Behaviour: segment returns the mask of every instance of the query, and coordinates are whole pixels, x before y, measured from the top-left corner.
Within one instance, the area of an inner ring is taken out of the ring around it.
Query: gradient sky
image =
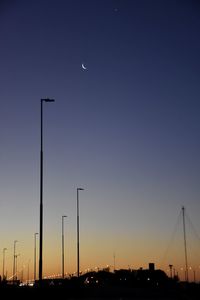
[[[0,248],[7,247],[6,266],[9,277],[12,272],[13,242],[18,239],[17,248],[19,268],[26,270],[28,261],[33,265],[33,234],[39,230],[39,168],[40,134],[40,99],[45,97],[54,98],[56,103],[44,103],[44,275],[61,272],[61,215],[66,214],[65,226],[66,240],[66,272],[76,272],[76,188],[82,186],[85,190],[80,193],[80,236],[81,270],[109,265],[113,266],[113,253],[116,257],[116,268],[146,268],[149,262],[155,262],[156,266],[166,270],[169,264],[173,264],[178,271],[184,264],[182,222],[174,229],[183,204],[198,234],[200,230],[200,188],[200,38],[200,5],[198,0],[20,0],[0,1],[0,142]],[[200,266],[200,240],[187,225],[189,266],[196,269]],[[88,70],[80,68],[83,62]]]

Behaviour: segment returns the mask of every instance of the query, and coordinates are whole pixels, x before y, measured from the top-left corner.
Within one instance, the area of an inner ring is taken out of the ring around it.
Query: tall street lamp
[[[15,271],[16,265],[16,243],[19,241],[15,240],[14,243],[14,247],[13,262],[13,282],[15,279],[15,275],[16,269]]]
[[[4,275],[5,265],[5,252],[7,249],[8,248],[3,248],[3,273],[2,271],[3,281],[5,278],[5,273]]]
[[[19,255],[20,257],[20,254],[16,254],[18,255],[15,255],[16,259],[16,281],[17,279],[17,271],[18,273],[17,268],[17,259]]]
[[[38,234],[39,233],[34,233],[34,282],[36,279],[36,258],[37,254],[36,247],[36,238]]]
[[[27,285],[29,285],[29,271],[30,267],[29,269],[30,263],[30,259],[28,260],[27,273]]]
[[[40,238],[39,243],[40,241],[39,248],[39,278],[40,282],[42,280],[43,268],[43,102],[53,102],[56,100],[47,98],[45,99],[41,99],[41,140],[40,159]]]
[[[64,279],[65,270],[64,269],[64,218],[68,217],[65,215],[63,216],[62,217],[62,278]]]
[[[79,272],[80,264],[80,260],[79,245],[79,191],[83,191],[85,189],[81,188],[77,188],[77,276],[79,279],[80,270]]]

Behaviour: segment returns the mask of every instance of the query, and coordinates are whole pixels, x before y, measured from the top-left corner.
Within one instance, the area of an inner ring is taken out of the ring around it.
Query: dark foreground
[[[188,285],[186,286],[179,285],[172,287],[158,288],[154,287],[148,288],[136,288],[110,287],[103,287],[99,288],[95,287],[79,287],[71,289],[64,287],[54,287],[56,286],[48,287],[0,287],[0,299],[6,298],[9,299],[12,297],[18,299],[35,299],[43,297],[46,299],[58,299],[60,298],[72,300],[87,299],[95,299],[99,300],[104,299],[113,299],[124,300],[133,299],[137,300],[141,299],[170,300],[195,300],[200,299],[200,285]]]
[[[44,279],[41,281],[35,281],[33,286],[22,286],[22,284],[19,280],[11,281],[3,280],[0,284],[0,299],[9,299],[13,296],[13,299],[58,299],[81,300],[79,299],[92,300],[110,299],[117,300],[127,300],[131,299],[138,300],[145,300],[149,299],[156,300],[200,300],[200,284],[181,282],[176,278],[168,278],[166,274],[161,270],[149,269],[145,270],[117,270],[113,273],[106,270],[102,270],[97,272],[89,272],[80,276],[79,278],[75,277],[68,278]]]

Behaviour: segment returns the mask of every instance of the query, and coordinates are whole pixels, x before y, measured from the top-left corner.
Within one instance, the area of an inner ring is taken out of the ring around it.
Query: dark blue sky
[[[23,239],[25,261],[31,256],[32,234],[39,229],[39,176],[40,98],[49,97],[57,101],[51,104],[46,103],[44,109],[44,173],[46,244],[53,245],[59,241],[60,217],[63,213],[69,215],[68,224],[71,243],[69,268],[75,268],[75,191],[77,186],[83,186],[82,221],[83,265],[112,264],[112,254],[115,250],[119,266],[140,265],[153,261],[159,263],[182,205],[184,204],[197,229],[200,228],[199,216],[200,146],[200,81],[200,1],[152,0],[57,0],[1,1],[0,8],[0,100],[1,104],[0,121],[1,207],[0,228],[7,228],[7,237],[1,229],[0,242],[5,247],[15,239]],[[105,245],[100,259],[96,257],[100,251],[98,245]],[[145,251],[150,239],[153,247]],[[80,68],[83,62],[88,70]],[[56,253],[59,258],[59,245]]]

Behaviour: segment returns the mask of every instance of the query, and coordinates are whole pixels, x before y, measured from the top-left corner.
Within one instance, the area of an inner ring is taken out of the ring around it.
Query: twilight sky
[[[147,267],[149,262],[155,262],[156,266],[166,270],[169,264],[173,264],[180,273],[184,263],[183,239],[181,219],[174,230],[183,204],[196,230],[187,225],[189,266],[196,269],[200,266],[200,244],[195,232],[200,232],[200,188],[200,54],[200,3],[196,0],[19,0],[0,1],[0,141],[0,248],[6,247],[6,266],[9,277],[12,271],[13,241],[18,240],[17,246],[19,270],[26,269],[28,261],[33,264],[33,234],[39,230],[39,162],[40,140],[40,99],[45,97],[54,98],[56,103],[44,103],[44,275],[61,272],[61,215],[66,214],[65,226],[66,240],[66,273],[76,271],[76,188],[82,186],[85,190],[80,193],[80,235],[81,269],[112,266],[114,252],[116,257],[116,268],[132,268]],[[83,62],[87,70],[80,68]]]

